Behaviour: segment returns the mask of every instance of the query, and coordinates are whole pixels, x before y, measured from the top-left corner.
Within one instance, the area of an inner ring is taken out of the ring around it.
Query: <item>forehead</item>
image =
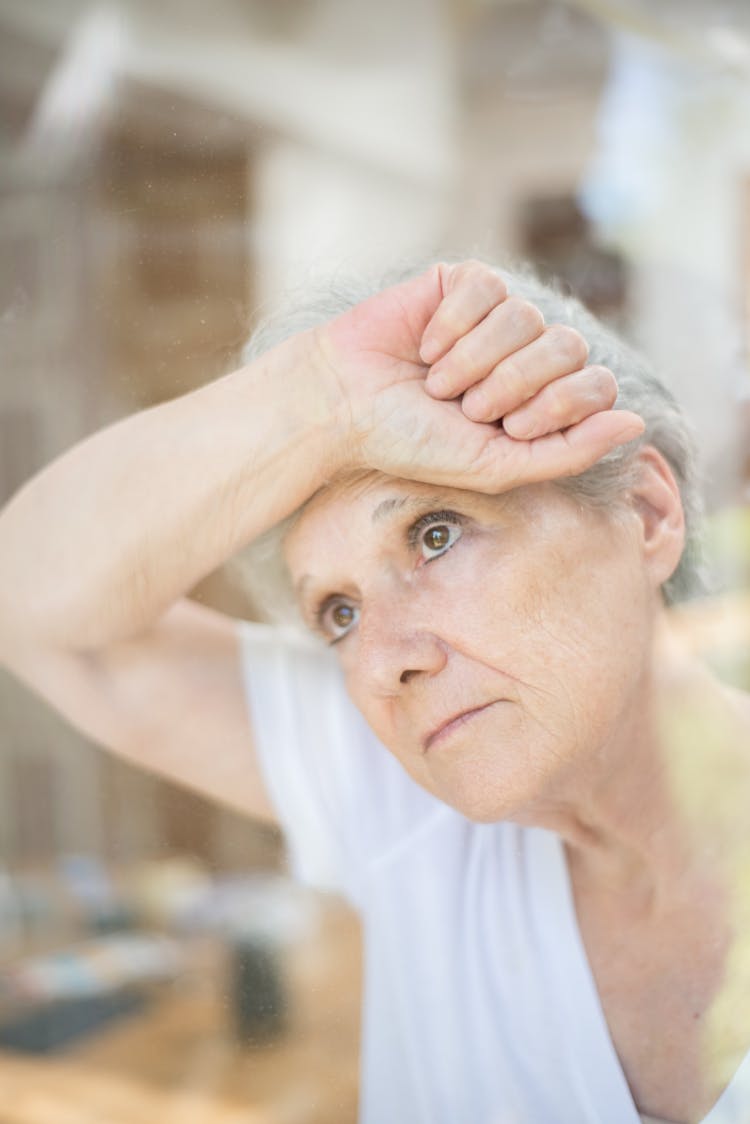
[[[428,507],[448,507],[451,502],[460,503],[462,507],[497,505],[502,497],[488,497],[475,493],[391,477],[375,471],[334,482],[318,491],[305,506],[284,538],[284,553],[293,553],[295,544],[302,539],[308,540],[318,532],[329,534],[332,525],[340,525],[344,530],[361,520],[377,529],[394,517],[408,515]]]
[[[390,525],[401,524],[431,511],[455,508],[468,515],[495,515],[518,504],[520,493],[545,490],[545,485],[529,486],[495,496],[390,477],[376,471],[335,482],[316,493],[299,515],[285,537],[283,546],[285,559],[294,578],[320,547],[328,556],[338,555],[339,559],[345,559],[354,545],[361,548],[366,541],[380,541]]]

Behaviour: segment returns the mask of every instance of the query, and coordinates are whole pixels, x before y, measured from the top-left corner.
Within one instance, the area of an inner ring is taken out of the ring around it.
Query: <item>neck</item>
[[[675,894],[724,858],[728,840],[747,846],[746,811],[750,790],[750,757],[744,749],[750,740],[750,712],[691,655],[673,634],[665,616],[656,632],[651,663],[612,738],[601,747],[595,758],[569,776],[554,797],[539,802],[521,821],[555,831],[565,840],[571,872],[580,885],[613,893],[631,892],[653,903]]]

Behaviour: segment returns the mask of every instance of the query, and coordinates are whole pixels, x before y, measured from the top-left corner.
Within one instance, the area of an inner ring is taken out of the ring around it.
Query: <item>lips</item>
[[[431,730],[423,739],[422,743],[424,752],[428,751],[434,744],[454,731],[477,715],[495,704],[496,700],[492,700],[491,702],[455,713],[445,719]]]

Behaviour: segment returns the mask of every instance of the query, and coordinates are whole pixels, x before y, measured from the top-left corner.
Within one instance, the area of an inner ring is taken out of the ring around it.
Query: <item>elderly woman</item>
[[[641,1119],[718,1124],[750,1121],[750,975],[746,944],[750,890],[750,702],[713,679],[668,634],[666,605],[690,585],[694,496],[684,423],[670,396],[633,355],[574,303],[529,282],[470,263],[434,267],[356,304],[350,300],[260,335],[247,366],[208,387],[113,426],[73,449],[23,488],[0,517],[0,652],[6,664],[102,745],[244,810],[282,821],[299,875],[337,885],[361,911],[366,938],[362,1120],[370,1124],[635,1124]],[[183,598],[197,580],[258,536],[282,523],[286,563],[302,616],[318,639],[304,639],[297,629],[241,625]]]

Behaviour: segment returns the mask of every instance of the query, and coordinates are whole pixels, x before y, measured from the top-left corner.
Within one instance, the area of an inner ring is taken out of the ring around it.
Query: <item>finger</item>
[[[488,444],[473,487],[485,492],[498,492],[522,485],[576,475],[586,470],[615,448],[639,437],[646,427],[639,416],[627,411],[600,411],[562,432],[558,432],[529,441],[517,441],[502,432]]]
[[[504,415],[503,426],[505,432],[515,439],[533,439],[568,428],[594,413],[612,408],[617,398],[617,385],[615,377],[609,369],[601,366],[593,366],[557,379],[546,386],[520,408]]]
[[[588,356],[588,346],[582,335],[574,329],[561,324],[547,326],[537,338],[503,358],[481,381],[471,387],[464,396],[462,406],[467,418],[478,421],[494,421],[509,414],[529,400],[548,384],[561,377],[579,371],[584,365]]]
[[[462,337],[484,319],[495,306],[505,300],[507,293],[505,282],[496,272],[480,262],[470,261],[459,265],[439,267],[444,296],[423,332],[420,348],[420,357],[425,364],[435,363]]]
[[[426,378],[426,388],[431,395],[441,398],[454,398],[485,379],[503,362],[543,335],[544,329],[543,316],[536,306],[518,297],[508,297],[505,301],[495,307],[474,329],[462,336],[439,362],[433,365]],[[519,405],[525,399],[518,399],[512,404]],[[490,420],[485,417],[472,420]]]

